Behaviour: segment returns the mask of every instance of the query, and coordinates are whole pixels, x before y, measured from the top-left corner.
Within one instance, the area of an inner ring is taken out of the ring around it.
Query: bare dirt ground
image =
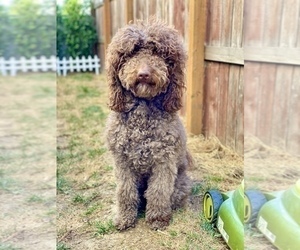
[[[57,177],[57,187],[58,191],[57,200],[58,215],[57,220],[57,231],[58,249],[156,249],[227,249],[226,245],[218,233],[203,219],[202,210],[202,198],[205,191],[210,188],[217,188],[223,191],[232,190],[239,186],[243,178],[243,158],[231,150],[221,145],[216,138],[205,139],[202,137],[188,136],[188,146],[195,160],[195,167],[189,170],[189,174],[194,182],[189,204],[186,208],[174,213],[171,225],[164,231],[153,231],[147,226],[143,215],[141,215],[135,228],[121,232],[116,231],[112,223],[115,212],[115,193],[116,185],[113,172],[113,160],[105,145],[105,138],[104,131],[106,118],[109,111],[107,107],[107,87],[104,76],[97,76],[86,74],[77,74],[58,78],[57,89],[57,101],[58,133],[57,145],[58,149],[57,166],[58,170]]]
[[[55,127],[56,123],[55,80],[55,74],[30,74],[13,77],[0,77],[1,93],[0,114],[1,112],[0,131],[0,219],[1,223],[0,232],[0,249],[4,250],[23,249],[55,249],[56,243],[55,238],[56,234],[55,213],[55,197],[56,193],[55,182],[56,158],[55,160],[56,131]]]

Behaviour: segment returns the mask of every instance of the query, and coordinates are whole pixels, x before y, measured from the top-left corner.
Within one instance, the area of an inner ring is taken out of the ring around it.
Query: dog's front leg
[[[150,226],[153,230],[161,229],[165,229],[169,224],[172,216],[171,201],[171,197],[174,190],[174,186],[176,174],[176,171],[170,166],[158,166],[153,172],[153,173],[149,180],[148,184],[148,188],[145,195],[147,200],[146,215],[146,221]]]
[[[116,176],[118,181],[117,192],[117,204],[118,210],[117,215],[115,221],[115,225],[118,230],[124,230],[130,227],[134,227],[136,222],[138,207],[139,198],[138,193],[136,176],[130,172],[130,168],[122,166],[122,168],[119,168],[116,172]]]

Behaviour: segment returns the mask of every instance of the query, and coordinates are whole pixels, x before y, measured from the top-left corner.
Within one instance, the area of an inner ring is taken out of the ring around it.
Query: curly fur
[[[140,22],[126,26],[117,32],[108,48],[106,65],[107,69],[107,78],[110,90],[110,101],[109,105],[112,110],[107,123],[107,137],[108,145],[114,156],[116,166],[115,171],[117,182],[117,200],[118,212],[115,223],[118,229],[122,230],[135,225],[138,211],[145,204],[146,220],[152,229],[163,229],[170,224],[172,210],[183,206],[187,198],[190,188],[190,181],[186,174],[186,169],[190,163],[190,157],[186,149],[186,138],[184,128],[176,112],[182,107],[182,96],[184,88],[184,73],[186,54],[181,40],[176,30],[160,21],[152,20],[147,23]]]

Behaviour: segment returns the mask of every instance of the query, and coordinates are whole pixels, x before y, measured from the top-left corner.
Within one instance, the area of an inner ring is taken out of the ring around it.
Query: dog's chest
[[[120,117],[121,121],[119,124],[116,135],[116,153],[120,155],[123,159],[129,163],[129,166],[141,173],[147,173],[154,166],[160,163],[161,159],[166,160],[169,158],[175,153],[179,139],[171,128],[172,126],[172,117],[168,114],[158,111],[152,112],[145,108],[141,107],[132,112]]]

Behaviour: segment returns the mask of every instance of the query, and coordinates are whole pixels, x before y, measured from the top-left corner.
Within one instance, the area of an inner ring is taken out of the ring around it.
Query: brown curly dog
[[[138,211],[145,204],[145,210],[146,221],[152,229],[163,229],[169,225],[172,215],[172,210],[182,207],[187,199],[190,189],[190,180],[186,174],[186,168],[192,162],[186,148],[186,137],[184,128],[176,112],[182,107],[182,96],[184,89],[184,73],[186,54],[181,40],[176,30],[160,21],[153,20],[147,23],[139,22],[126,26],[117,32],[108,48],[106,66],[108,83],[110,88],[110,107],[112,111],[107,122],[107,136],[108,146],[115,159],[115,172],[117,180],[117,200],[118,212],[115,224],[120,231],[135,226]]]

